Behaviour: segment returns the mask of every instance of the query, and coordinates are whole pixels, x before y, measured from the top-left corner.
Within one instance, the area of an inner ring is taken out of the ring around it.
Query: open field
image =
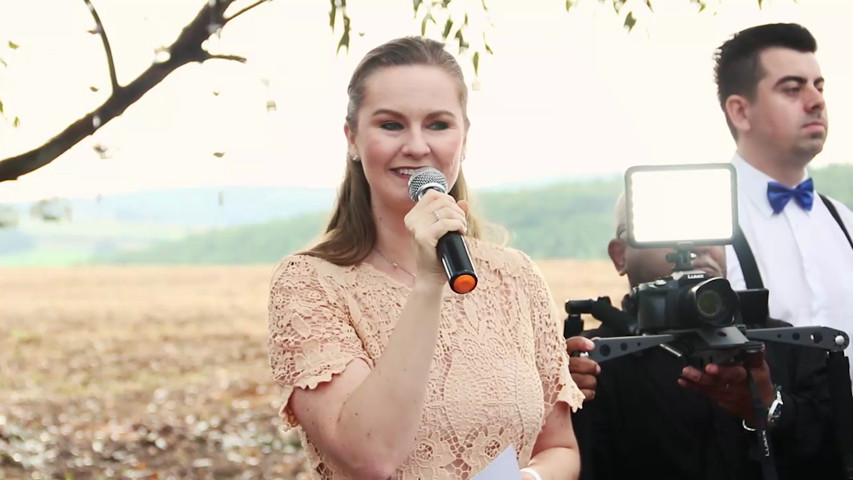
[[[272,265],[215,267],[142,267],[0,268],[0,479],[37,478],[78,479],[125,478],[264,478],[303,479],[304,461],[297,439],[280,430],[278,389],[270,379],[266,346],[266,302]],[[626,285],[609,263],[557,260],[539,262],[558,300],[592,298],[606,294],[617,299]]]

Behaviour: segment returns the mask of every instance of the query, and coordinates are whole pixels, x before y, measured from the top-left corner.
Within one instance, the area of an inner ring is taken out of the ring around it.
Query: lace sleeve
[[[320,275],[315,264],[323,261],[309,257],[296,255],[285,258],[277,267],[272,279],[269,300],[269,359],[274,379],[282,389],[283,404],[279,413],[281,417],[290,428],[299,425],[289,406],[289,400],[294,388],[315,388],[320,383],[330,381],[334,375],[342,372],[350,362],[356,359],[362,359],[372,367],[372,362],[364,350],[362,343],[351,323],[345,299],[336,285]]]
[[[549,287],[538,267],[527,257],[531,270],[527,280],[529,284],[527,290],[531,296],[530,300],[535,338],[537,367],[541,376],[546,409],[544,418],[546,419],[555,404],[561,401],[567,403],[574,412],[582,407],[584,396],[571,377],[569,370],[569,359],[562,333],[563,318],[553,298]]]

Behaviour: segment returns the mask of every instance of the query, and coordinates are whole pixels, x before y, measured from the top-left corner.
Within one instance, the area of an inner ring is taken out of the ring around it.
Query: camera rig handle
[[[592,340],[595,345],[594,349],[588,352],[579,353],[582,356],[586,356],[599,363],[616,358],[639,352],[674,341],[677,337],[672,334],[666,334],[662,335],[644,335],[617,337],[601,338],[596,338]]]
[[[695,335],[707,349],[721,351],[731,349],[738,349],[753,341],[774,342],[821,349],[831,352],[843,352],[849,344],[849,336],[846,332],[828,327],[817,326],[811,327],[790,327],[755,329],[747,329],[740,327],[728,327],[721,329],[702,329],[675,331],[662,334],[599,338],[594,339],[595,347],[592,351],[583,354],[599,363],[616,358],[646,350],[660,345],[674,353],[667,345],[689,335]]]
[[[746,336],[752,340],[757,340],[823,349],[829,352],[843,352],[850,343],[849,335],[844,331],[828,327],[818,326],[810,327],[787,327],[746,330]]]

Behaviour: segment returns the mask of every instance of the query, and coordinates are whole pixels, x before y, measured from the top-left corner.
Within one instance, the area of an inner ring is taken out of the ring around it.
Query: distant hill
[[[308,212],[324,211],[330,209],[334,200],[334,190],[291,187],[219,187],[144,191],[139,192],[105,195],[101,197],[63,199],[63,204],[70,206],[70,219],[52,222],[30,218],[31,203],[6,204],[1,206],[6,210],[16,212],[19,220],[14,228],[0,228],[0,266],[65,265],[85,263],[125,253],[146,251],[164,242],[180,240],[198,233],[228,227],[259,224],[277,219],[289,218]]]
[[[228,226],[254,224],[272,220],[288,218],[299,214],[332,208],[335,194],[333,189],[293,187],[204,187],[180,189],[156,190],[113,194],[90,198],[68,198],[74,220],[129,223],[166,224],[196,227]],[[28,212],[29,204],[14,204],[23,215]]]
[[[606,254],[605,245],[612,232],[613,202],[621,188],[621,178],[614,177],[609,180],[553,185],[541,188],[508,192],[486,192],[478,194],[475,199],[487,221],[503,226],[509,234],[508,243],[535,257],[603,258]],[[303,248],[320,235],[328,218],[328,211],[250,226],[219,229],[212,232],[193,235],[181,240],[164,242],[142,251],[97,255],[93,261],[100,263],[138,264],[174,263],[181,264],[208,263],[266,263],[276,261],[284,255]]]
[[[38,224],[26,218],[16,229],[0,229],[0,265],[43,265],[93,263],[140,264],[269,263],[306,246],[322,232],[333,200],[333,191],[302,189],[226,189],[222,211],[216,204],[216,188],[177,192],[152,192],[102,199],[100,205],[112,204],[117,218],[138,219],[134,222],[111,220],[79,220],[77,212],[91,207],[75,202],[75,220],[70,224]],[[475,211],[489,221],[503,226],[509,234],[508,243],[536,258],[606,258],[606,244],[613,234],[613,204],[623,185],[621,175],[506,189],[490,189],[474,192]],[[853,207],[853,165],[841,164],[813,170],[812,174],[820,191]],[[156,221],[155,210],[174,222]]]
[[[290,219],[247,226],[216,229],[205,233],[192,234],[180,240],[161,241],[144,250],[95,254],[91,261],[95,263],[116,264],[238,264],[274,262],[286,254],[303,248],[322,231],[328,216],[326,212],[301,215]]]

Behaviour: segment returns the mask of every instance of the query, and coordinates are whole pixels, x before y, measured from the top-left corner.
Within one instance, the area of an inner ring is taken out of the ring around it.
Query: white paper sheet
[[[512,444],[499,455],[482,471],[475,476],[472,480],[521,480],[520,468],[516,456],[516,452]]]

